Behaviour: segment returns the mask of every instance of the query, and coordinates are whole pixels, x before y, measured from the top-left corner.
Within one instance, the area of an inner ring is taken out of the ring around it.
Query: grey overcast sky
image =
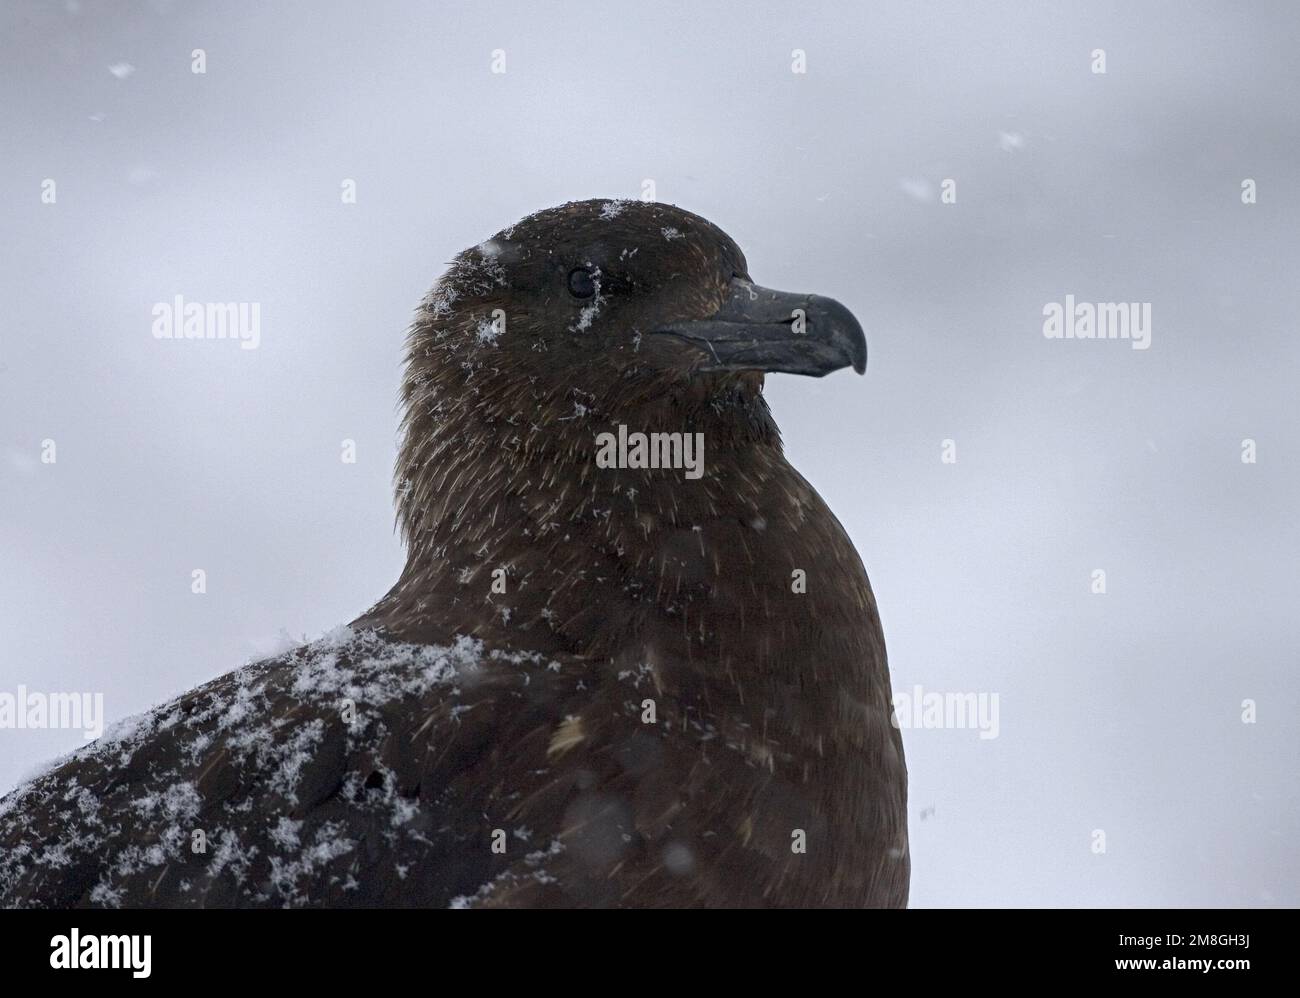
[[[969,729],[908,729],[914,905],[1300,905],[1297,453],[1300,265],[1300,7],[1292,3],[377,3],[4,3],[0,21],[0,690],[101,691],[109,720],[135,713],[244,662],[347,621],[384,593],[402,565],[390,491],[401,341],[413,308],[453,254],[533,210],[581,197],[653,195],[711,218],[741,243],[757,282],[835,295],[864,321],[872,354],[866,377],[770,377],[768,394],[790,457],[845,523],[872,577],[885,625],[895,689],[998,695],[997,738]],[[161,341],[151,336],[152,306],[174,300],[259,302],[261,343]],[[1043,308],[1070,295],[1077,301],[1151,303],[1151,344],[1045,338]],[[84,739],[78,731],[0,730],[0,791]],[[191,593],[192,570],[206,571],[207,594]],[[356,463],[339,459],[342,440],[356,441]]]

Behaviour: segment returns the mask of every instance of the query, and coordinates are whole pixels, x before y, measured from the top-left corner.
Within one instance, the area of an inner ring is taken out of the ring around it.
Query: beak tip
[[[820,310],[833,331],[831,335],[833,340],[838,340],[855,372],[860,375],[865,375],[868,353],[865,333],[861,324],[849,309],[835,299],[820,299]]]
[[[857,375],[865,375],[867,364],[867,346],[864,334],[859,324],[857,328],[857,333],[851,350],[852,366]]]

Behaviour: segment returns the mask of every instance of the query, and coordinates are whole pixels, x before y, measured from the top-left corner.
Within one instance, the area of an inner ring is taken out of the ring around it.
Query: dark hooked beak
[[[655,334],[674,336],[698,348],[706,357],[699,370],[707,372],[738,371],[784,372],[819,377],[850,365],[861,375],[866,369],[867,349],[863,329],[847,307],[830,298],[770,290],[735,276],[731,282],[729,296],[716,313],[707,318],[669,323],[651,331]]]

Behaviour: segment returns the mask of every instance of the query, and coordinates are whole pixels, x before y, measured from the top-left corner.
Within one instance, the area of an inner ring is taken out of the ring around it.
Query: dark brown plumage
[[[907,896],[906,775],[877,610],[861,561],[834,515],[786,460],[761,390],[763,369],[817,374],[866,360],[860,331],[843,307],[826,299],[779,295],[751,285],[740,249],[710,222],[667,205],[589,200],[536,214],[459,257],[423,304],[410,335],[397,485],[399,518],[410,556],[393,591],[350,627],[277,659],[245,667],[150,713],[133,729],[113,734],[0,801],[0,903],[8,905],[295,905],[904,906]],[[632,431],[704,434],[703,476],[694,481],[673,469],[596,467],[597,436],[622,424]],[[792,591],[795,570],[806,572],[806,592]]]

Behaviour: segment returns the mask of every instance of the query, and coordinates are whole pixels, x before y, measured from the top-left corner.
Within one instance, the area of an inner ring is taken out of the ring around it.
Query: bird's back
[[[833,822],[850,822],[850,815],[827,813],[826,802],[753,750],[753,739],[709,710],[711,683],[706,671],[664,677],[570,657],[496,653],[474,641],[441,648],[393,642],[372,631],[341,630],[310,646],[238,670],[129,722],[0,801],[0,906],[256,906],[635,905],[896,904],[905,899],[906,859],[875,873],[852,874],[827,847]],[[655,682],[673,682],[675,697],[657,696]],[[791,847],[795,829],[806,837],[803,851]],[[854,764],[831,753],[826,766]]]

